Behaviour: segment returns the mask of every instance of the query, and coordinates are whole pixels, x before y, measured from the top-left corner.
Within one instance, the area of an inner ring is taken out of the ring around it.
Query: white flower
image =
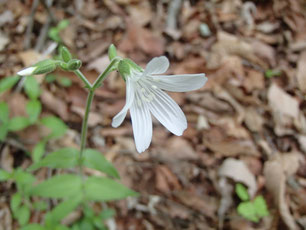
[[[131,68],[130,74],[125,77],[126,83],[126,103],[122,110],[113,118],[112,125],[114,127],[118,127],[123,121],[126,116],[128,110],[130,110],[134,137],[137,151],[140,153],[146,150],[150,145],[152,137],[152,119],[151,114],[163,125],[171,132],[176,135],[180,136],[187,127],[187,121],[185,115],[175,101],[167,94],[163,90],[175,92],[183,92],[195,90],[201,88],[207,80],[204,74],[167,75],[159,75],[166,72],[169,66],[169,62],[167,58],[163,56],[159,57],[153,58],[147,65],[144,71],[136,68]]]
[[[38,67],[29,67],[27,68],[22,70],[18,72],[17,71],[17,75],[23,76],[27,76],[32,75],[37,68]]]

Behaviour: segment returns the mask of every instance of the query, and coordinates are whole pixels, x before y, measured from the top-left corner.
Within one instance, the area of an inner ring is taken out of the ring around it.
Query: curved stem
[[[108,74],[109,73],[113,70],[114,65],[118,62],[119,59],[118,58],[114,58],[108,66],[104,71],[104,72],[100,74],[94,83],[92,87],[93,91],[94,90],[99,87],[102,82]]]
[[[92,89],[92,85],[83,74],[80,70],[76,70],[74,71],[73,71],[84,83],[86,85],[86,89],[87,88],[91,90]]]

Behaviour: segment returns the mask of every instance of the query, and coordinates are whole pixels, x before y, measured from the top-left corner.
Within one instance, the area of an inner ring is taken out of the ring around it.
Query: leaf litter
[[[188,128],[181,137],[174,137],[159,124],[155,123],[152,147],[141,155],[136,154],[129,117],[119,129],[111,128],[111,118],[124,106],[125,82],[113,73],[104,83],[103,88],[97,90],[90,116],[89,145],[104,153],[106,157],[114,163],[121,176],[121,182],[142,194],[138,199],[110,203],[118,214],[109,225],[120,229],[218,229],[271,229],[305,229],[306,210],[303,201],[305,188],[306,118],[305,94],[306,90],[305,53],[306,26],[305,4],[301,0],[257,1],[155,1],[118,0],[112,1],[79,1],[74,5],[65,0],[52,8],[58,20],[69,19],[70,25],[60,33],[63,41],[83,62],[84,73],[92,83],[107,63],[107,48],[109,43],[114,43],[123,57],[131,58],[143,67],[154,56],[167,55],[172,63],[169,74],[205,72],[209,79],[205,87],[197,91],[173,96],[187,116]],[[31,7],[31,1],[0,1],[1,10],[0,17],[0,57],[1,63],[0,78],[13,75],[19,70],[42,58],[43,54],[34,49],[47,16],[42,7],[34,18],[35,29],[30,39],[32,49],[24,50],[23,45],[27,20]],[[38,80],[43,89],[40,96],[43,106],[43,115],[56,115],[65,121],[69,128],[67,135],[60,140],[52,142],[47,148],[52,149],[59,147],[76,147],[79,142],[79,132],[84,109],[85,93],[80,81],[69,73],[55,72],[71,79],[71,87],[65,88],[56,83],[46,83],[42,75]],[[28,165],[25,151],[44,135],[45,130],[28,129],[10,136],[1,149],[1,167],[9,168]],[[237,181],[247,185],[250,196],[263,195],[268,205],[270,215],[255,225],[239,216],[236,210],[238,204],[233,187]],[[12,116],[25,114],[24,106],[27,100],[23,91],[13,89],[0,95],[0,100],[8,102]],[[17,230],[8,211],[9,196],[13,193],[13,184],[3,183],[0,187],[8,195],[1,196],[2,214],[0,220],[0,228]],[[200,29],[205,24],[210,32],[204,36]],[[42,221],[44,214],[39,212],[35,214],[35,220]],[[48,176],[45,170],[36,173],[41,178]],[[93,170],[87,170],[87,174],[95,174]],[[47,39],[45,48],[52,42]]]

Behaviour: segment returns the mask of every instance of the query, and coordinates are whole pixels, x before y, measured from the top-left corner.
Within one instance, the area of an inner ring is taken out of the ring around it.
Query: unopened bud
[[[63,61],[67,63],[68,62],[72,59],[72,56],[70,52],[67,47],[63,46],[61,46],[60,50],[60,54]]]
[[[18,72],[17,74],[23,76],[36,75],[40,74],[44,74],[49,73],[55,70],[57,66],[56,63],[56,61],[48,59],[39,62],[32,66]]]
[[[71,71],[77,70],[81,67],[82,63],[80,60],[76,59],[71,59],[67,64],[68,70]]]
[[[110,62],[113,58],[117,57],[117,53],[116,48],[113,44],[111,44],[108,49],[108,55]]]

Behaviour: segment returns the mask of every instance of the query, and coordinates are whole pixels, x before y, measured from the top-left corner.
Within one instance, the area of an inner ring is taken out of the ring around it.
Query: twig
[[[31,12],[29,16],[28,26],[27,27],[26,32],[26,36],[24,42],[24,49],[29,49],[30,47],[31,42],[31,38],[33,26],[34,19],[34,15],[38,6],[39,0],[34,0],[33,4],[32,5]]]
[[[46,4],[45,0],[40,0],[40,1],[43,5],[45,9],[46,9],[48,13],[48,17],[46,22],[40,32],[40,34],[37,42],[35,48],[36,51],[40,52],[42,49],[44,45],[48,32],[49,28],[51,24],[52,23],[56,23],[56,21],[52,12],[50,8],[53,2],[53,0],[49,0]]]
[[[170,5],[168,9],[167,26],[168,29],[175,30],[177,29],[177,16],[180,10],[182,4],[182,0],[173,0]]]
[[[50,8],[52,4],[53,0],[49,0],[46,4],[46,1],[44,0],[40,0],[40,1],[44,7],[47,11],[48,15],[51,20],[52,23],[56,23],[56,20],[53,13]]]

